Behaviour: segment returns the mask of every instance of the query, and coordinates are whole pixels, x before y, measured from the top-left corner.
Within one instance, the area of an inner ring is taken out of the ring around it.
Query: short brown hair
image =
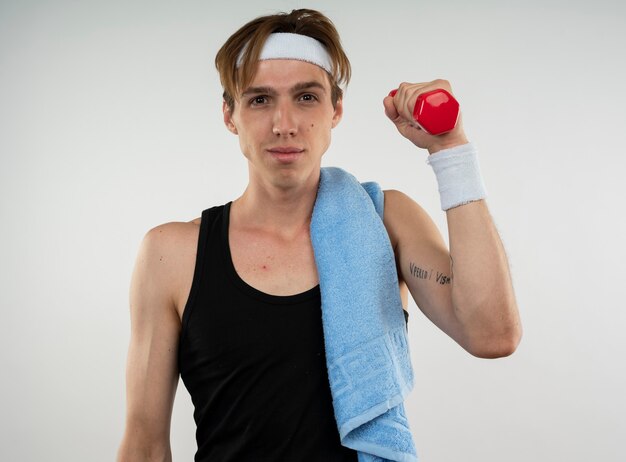
[[[243,26],[230,37],[219,50],[215,59],[215,64],[220,76],[220,80],[224,89],[223,97],[232,112],[234,108],[234,96],[253,80],[256,70],[258,59],[267,38],[271,34],[277,32],[295,33],[311,37],[319,41],[329,53],[332,64],[332,71],[329,75],[332,89],[331,99],[334,106],[343,94],[340,84],[348,84],[351,74],[351,68],[350,63],[342,47],[339,35],[332,21],[320,12],[308,9],[297,9],[290,12],[259,17],[249,22]],[[244,48],[241,65],[237,66],[238,57]]]

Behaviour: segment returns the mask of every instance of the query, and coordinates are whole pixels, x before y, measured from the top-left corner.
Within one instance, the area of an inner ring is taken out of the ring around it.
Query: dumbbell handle
[[[458,120],[459,110],[459,103],[449,92],[443,89],[437,89],[420,94],[417,98],[413,113],[413,117],[416,122],[423,130],[432,135],[441,135],[452,131],[455,127]],[[397,89],[391,91],[389,95],[393,97],[397,93]]]

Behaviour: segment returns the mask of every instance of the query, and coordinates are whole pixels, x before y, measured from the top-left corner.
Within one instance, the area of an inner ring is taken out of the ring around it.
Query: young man
[[[241,149],[249,164],[249,185],[240,197],[225,205],[204,210],[202,217],[187,223],[168,223],[150,230],[141,245],[131,285],[131,335],[127,373],[127,421],[118,461],[171,461],[169,438],[171,411],[180,373],[194,403],[198,448],[196,461],[332,461],[357,460],[357,451],[341,445],[326,365],[318,269],[311,237],[311,220],[320,185],[321,158],[330,144],[331,131],[341,121],[343,106],[340,84],[349,82],[350,67],[333,25],[325,16],[313,10],[296,10],[290,13],[256,18],[236,32],[220,50],[215,61],[224,87],[223,115],[226,128],[239,137]],[[424,209],[399,191],[384,192],[384,228],[393,249],[401,304],[407,307],[407,289],[427,317],[475,357],[494,358],[512,354],[520,340],[521,329],[505,253],[485,203],[473,148],[466,138],[460,120],[455,129],[442,136],[431,136],[413,123],[412,112],[418,95],[437,88],[452,89],[446,80],[423,83],[401,83],[397,92],[383,99],[385,113],[405,138],[428,151],[437,174],[449,228],[450,251]],[[463,188],[454,187],[462,179]]]

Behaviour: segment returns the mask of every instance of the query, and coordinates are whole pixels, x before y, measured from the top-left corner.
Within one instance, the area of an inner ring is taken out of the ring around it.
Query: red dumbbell
[[[455,128],[459,114],[459,103],[449,92],[443,89],[437,89],[419,95],[416,102],[413,112],[413,116],[417,124],[428,133],[432,135],[440,135],[449,132]],[[389,95],[393,97],[397,93],[397,89],[391,91]]]

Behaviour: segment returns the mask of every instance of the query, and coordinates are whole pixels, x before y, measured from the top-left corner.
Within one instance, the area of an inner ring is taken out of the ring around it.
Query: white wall
[[[624,161],[626,8],[622,1],[428,1],[349,2],[243,1],[5,1],[0,2],[0,343],[0,461],[111,461],[117,449],[124,422],[124,364],[129,335],[128,286],[137,248],[146,230],[162,222],[191,220],[209,206],[224,203],[241,193],[248,177],[236,139],[223,128],[220,117],[221,89],[212,63],[216,50],[238,26],[258,15],[304,6],[320,9],[335,21],[353,64],[354,77],[345,97],[346,112],[324,163],[348,168],[362,180],[378,180],[384,188],[402,189],[422,204],[447,235],[433,176],[425,162],[426,156],[398,135],[382,113],[382,98],[401,81],[450,80],[462,107],[467,134],[479,147],[491,210],[508,251],[525,329],[524,340],[513,357],[494,361],[474,359],[433,326],[412,304],[409,330],[417,382],[407,406],[422,461],[621,461],[626,430],[625,315],[623,292],[625,277]],[[192,460],[195,447],[191,402],[180,384],[171,433],[175,461]]]

